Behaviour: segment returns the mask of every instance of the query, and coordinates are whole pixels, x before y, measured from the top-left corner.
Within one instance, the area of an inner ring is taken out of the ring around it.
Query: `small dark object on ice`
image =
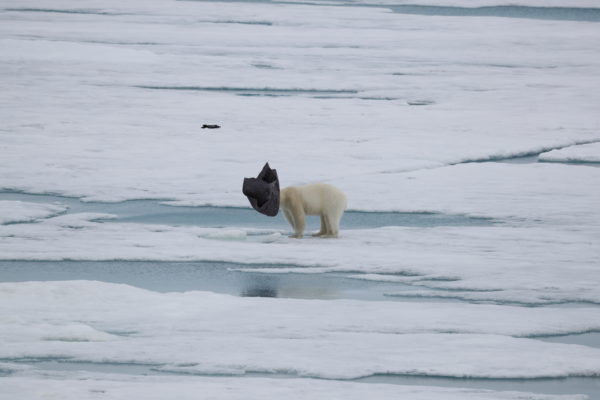
[[[209,129],[215,129],[220,128],[220,126],[215,124],[203,124],[202,127],[202,129],[208,128]]]
[[[271,169],[267,162],[262,170],[256,178],[245,178],[243,182],[243,194],[247,196],[252,207],[257,211],[268,216],[276,216],[279,210],[280,194],[279,182],[276,169]]]

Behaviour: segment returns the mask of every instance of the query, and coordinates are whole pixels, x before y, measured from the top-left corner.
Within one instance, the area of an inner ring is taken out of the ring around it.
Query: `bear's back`
[[[308,215],[320,215],[324,212],[336,211],[338,212],[342,211],[346,208],[347,202],[345,194],[337,188],[331,185],[323,183],[315,183],[296,187],[301,193],[305,213]]]

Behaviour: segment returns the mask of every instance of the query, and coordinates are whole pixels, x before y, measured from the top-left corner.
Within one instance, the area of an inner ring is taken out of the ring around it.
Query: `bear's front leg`
[[[298,210],[283,210],[286,218],[294,230],[294,234],[289,236],[291,238],[302,238],[304,230],[305,224],[305,218],[304,213],[302,209]]]
[[[295,233],[289,237],[293,238],[303,238],[303,236],[305,225],[305,220],[304,213],[296,213],[298,214],[294,214],[294,221],[295,223],[293,227]]]

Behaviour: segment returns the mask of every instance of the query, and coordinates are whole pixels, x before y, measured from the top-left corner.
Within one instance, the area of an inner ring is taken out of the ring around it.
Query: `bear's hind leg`
[[[312,235],[313,237],[317,237],[322,236],[327,234],[327,228],[324,215],[321,215],[320,218],[320,222],[321,226],[320,227],[320,231]]]
[[[338,233],[337,225],[335,223],[335,218],[328,214],[323,214],[323,218],[325,225],[325,232],[321,235],[320,236],[324,238],[333,238],[337,237]]]
[[[343,214],[344,210],[335,210],[332,212],[324,214],[325,224],[327,229],[325,234],[321,236],[323,237],[333,238],[338,237],[339,231],[339,226],[341,218]]]

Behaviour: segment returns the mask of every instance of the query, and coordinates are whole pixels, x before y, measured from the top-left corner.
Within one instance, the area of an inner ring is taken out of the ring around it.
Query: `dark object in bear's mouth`
[[[269,168],[268,161],[256,178],[244,178],[243,185],[243,194],[247,196],[252,207],[257,211],[268,216],[276,216],[279,210],[280,192],[277,170]]]

